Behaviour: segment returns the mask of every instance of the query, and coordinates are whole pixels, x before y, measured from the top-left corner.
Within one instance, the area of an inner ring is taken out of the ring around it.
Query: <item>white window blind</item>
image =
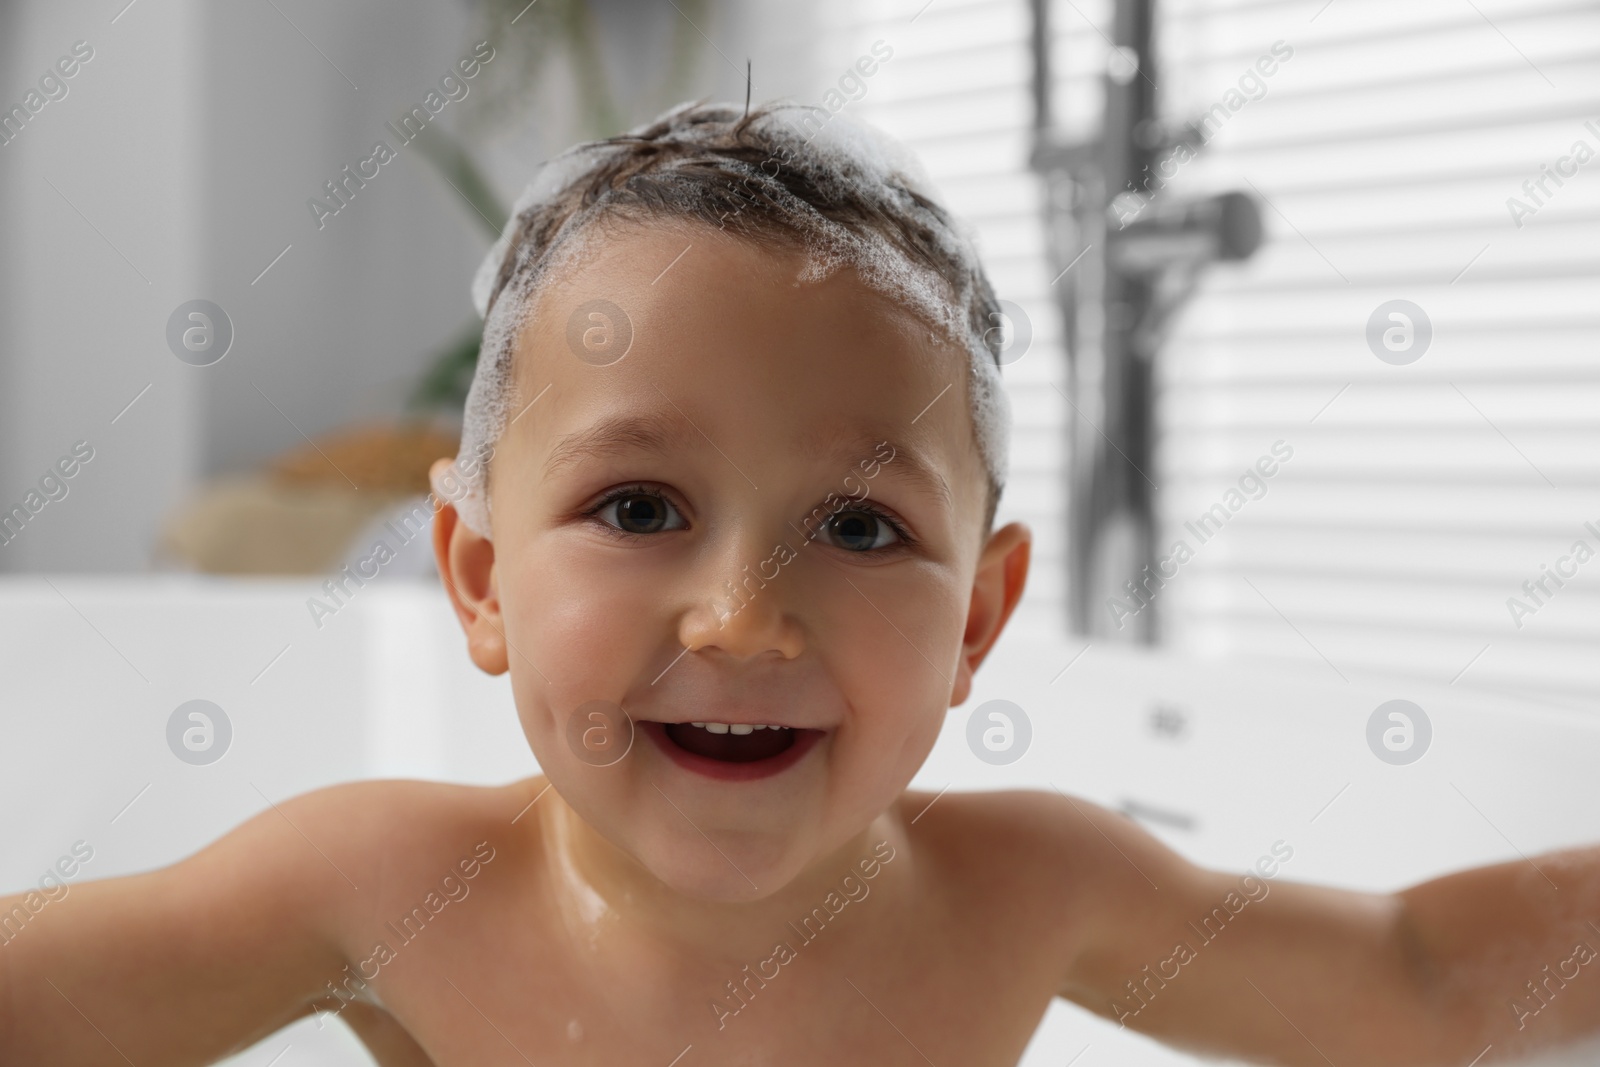
[[[1267,236],[1250,262],[1210,269],[1172,330],[1158,365],[1156,484],[1161,549],[1186,539],[1194,555],[1156,596],[1167,645],[1188,653],[1298,660],[1330,679],[1375,673],[1508,691],[1558,707],[1600,711],[1600,533],[1600,455],[1600,7],[1591,0],[1241,0],[1177,0],[1157,5],[1157,80],[1162,116],[1175,122],[1212,112],[1209,143],[1176,173],[1167,192],[1195,196],[1237,188],[1260,198]],[[850,109],[904,140],[919,154],[953,210],[973,222],[997,290],[1029,311],[1035,335],[1030,354],[1005,369],[1016,417],[1011,476],[1000,517],[1027,520],[1038,534],[1034,574],[1019,625],[1050,634],[1064,631],[1065,369],[1047,262],[1039,183],[1026,167],[1030,144],[1029,17],[1025,2],[839,3],[820,49],[842,69],[877,38],[896,54]],[[1055,120],[1069,137],[1098,135],[1113,8],[1109,0],[1053,0]],[[1367,320],[1382,303],[1411,300],[1431,321],[1432,341],[1415,363],[1386,364],[1367,346]],[[1187,528],[1281,440],[1294,455],[1203,544]],[[1270,76],[1247,76],[1282,41]],[[1578,166],[1578,141],[1597,155]],[[1597,556],[1580,562],[1579,541]]]
[[[1447,0],[1232,3],[1186,0],[1166,5],[1159,24],[1164,108],[1173,118],[1206,111],[1278,40],[1295,50],[1265,82],[1265,95],[1232,112],[1175,190],[1245,189],[1263,196],[1268,240],[1249,264],[1210,273],[1163,354],[1158,402],[1160,515],[1173,538],[1277,439],[1296,449],[1261,501],[1251,501],[1173,582],[1166,608],[1174,645],[1192,650],[1300,658],[1338,672],[1369,671],[1506,690],[1568,708],[1600,708],[1600,557],[1580,565],[1571,552],[1578,541],[1599,552],[1600,475],[1600,157],[1546,189],[1519,228],[1507,198],[1533,202],[1521,186],[1570,155],[1578,141],[1600,156],[1600,7],[1590,0]],[[1432,322],[1432,343],[1416,362],[1393,366],[1375,357],[1364,336],[1370,314],[1395,298],[1415,302]],[[1571,573],[1558,585],[1544,574],[1558,567]]]

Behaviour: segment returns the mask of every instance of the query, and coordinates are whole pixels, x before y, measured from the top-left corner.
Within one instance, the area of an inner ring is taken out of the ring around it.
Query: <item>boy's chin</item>
[[[650,878],[677,895],[708,902],[733,903],[757,901],[781,889],[804,870],[814,850],[796,820],[755,831],[713,826],[702,814],[689,815],[682,806],[669,803],[647,781],[628,784],[597,782],[594,777],[620,768],[564,767],[545,764],[545,772],[565,807],[587,828],[584,836],[593,835]],[[576,839],[563,835],[551,841],[564,840],[568,846],[577,845]]]

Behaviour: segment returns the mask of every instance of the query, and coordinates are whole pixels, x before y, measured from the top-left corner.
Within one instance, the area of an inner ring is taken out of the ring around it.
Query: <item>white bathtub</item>
[[[535,772],[503,679],[488,679],[470,665],[457,624],[438,588],[397,578],[375,580],[318,630],[305,603],[317,588],[306,581],[30,578],[0,580],[0,647],[5,649],[0,811],[8,812],[0,855],[0,891],[22,890],[80,838],[95,848],[80,877],[107,877],[167,864],[192,852],[274,801],[337,781],[400,775],[494,784]],[[1466,691],[1240,662],[1193,663],[1127,649],[1015,636],[998,646],[967,705],[954,710],[916,785],[929,791],[1059,786],[1062,790],[1136,813],[1162,838],[1199,862],[1241,870],[1280,838],[1295,848],[1282,876],[1371,889],[1395,888],[1452,869],[1600,838],[1600,809],[1593,787],[1600,767],[1600,723]],[[1053,1006],[1023,1063],[1059,1067],[1090,1045],[1077,1067],[1198,1063],[1066,1005]],[[292,1046],[276,1067],[371,1063],[343,1026],[306,1020],[227,1062],[264,1067]],[[1426,709],[1435,730],[1429,754],[1408,767],[1383,764],[1366,747],[1366,721],[1378,703],[1405,697]],[[183,764],[167,748],[167,722],[176,706],[197,698],[222,707],[234,729],[227,755],[209,766]],[[1023,707],[1034,730],[1029,751],[1008,767],[978,761],[965,742],[970,711],[993,698]]]

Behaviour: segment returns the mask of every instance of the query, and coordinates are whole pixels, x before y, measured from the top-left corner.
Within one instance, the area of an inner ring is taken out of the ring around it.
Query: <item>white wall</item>
[[[206,280],[239,329],[235,352],[205,375],[201,464],[206,472],[242,468],[303,442],[292,422],[310,436],[347,423],[393,415],[433,351],[475,318],[464,284],[490,242],[472,208],[430,169],[416,145],[404,147],[384,126],[411,108],[471,49],[464,10],[457,4],[408,5],[403,12],[376,2],[328,6],[292,0],[276,4],[225,3],[208,8],[203,19],[207,86],[203,133]],[[345,167],[366,158],[381,139],[399,154],[320,230],[306,203]],[[473,100],[448,105],[435,121],[449,126]],[[290,251],[259,281],[251,283],[287,245]],[[288,420],[272,410],[257,389],[282,408]],[[474,82],[497,74],[492,61]]]
[[[403,14],[371,1],[329,9],[301,0],[272,4],[144,1],[130,7],[29,4],[8,7],[9,30],[0,100],[13,103],[75,40],[88,40],[96,55],[0,156],[5,293],[0,295],[0,501],[8,508],[76,440],[87,438],[97,453],[64,500],[46,506],[14,542],[0,547],[0,571],[121,571],[146,569],[158,524],[203,475],[248,468],[334,426],[393,414],[436,348],[474,319],[466,283],[489,241],[466,203],[382,126],[414,103],[466,51],[466,11],[457,5],[416,5]],[[201,369],[180,363],[166,347],[165,322],[176,305],[197,297],[220,303],[234,324],[234,345],[222,362]],[[346,164],[365,157],[381,137],[400,155],[320,232],[305,204]],[[149,391],[113,425],[111,420],[149,384]]]
[[[201,466],[195,377],[167,351],[163,338],[167,313],[201,286],[202,170],[193,161],[199,150],[202,70],[178,57],[197,55],[201,42],[196,2],[142,3],[112,24],[116,9],[91,11],[80,5],[8,5],[0,102],[9,109],[80,39],[94,49],[93,57],[69,81],[65,98],[47,104],[14,140],[0,148],[0,188],[5,210],[0,226],[0,263],[5,271],[0,316],[0,508],[9,509],[80,438],[95,448],[95,460],[72,480],[69,496],[46,507],[14,542],[0,547],[0,571],[60,567],[105,571],[140,567],[158,519]],[[148,384],[151,390],[122,418],[112,421]]]

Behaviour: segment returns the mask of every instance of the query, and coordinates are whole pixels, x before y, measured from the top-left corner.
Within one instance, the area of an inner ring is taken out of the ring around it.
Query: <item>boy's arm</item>
[[[1363,893],[1200,869],[1185,861],[1130,820],[1079,799],[1058,806],[1078,933],[1060,995],[1136,1030],[1200,1051],[1291,1064],[1466,1065],[1493,1046],[1492,1063],[1511,1051],[1556,1045],[1600,1029],[1600,849],[1590,848],[1459,872],[1392,894]]]
[[[338,938],[349,917],[360,913],[361,898],[348,879],[370,891],[374,865],[364,861],[351,787],[338,787],[290,799],[252,818],[216,842],[180,863],[148,873],[71,885],[66,895],[28,911],[26,893],[0,897],[0,916],[20,905],[27,916],[0,946],[0,1064],[207,1064],[303,1016],[346,962]]]

